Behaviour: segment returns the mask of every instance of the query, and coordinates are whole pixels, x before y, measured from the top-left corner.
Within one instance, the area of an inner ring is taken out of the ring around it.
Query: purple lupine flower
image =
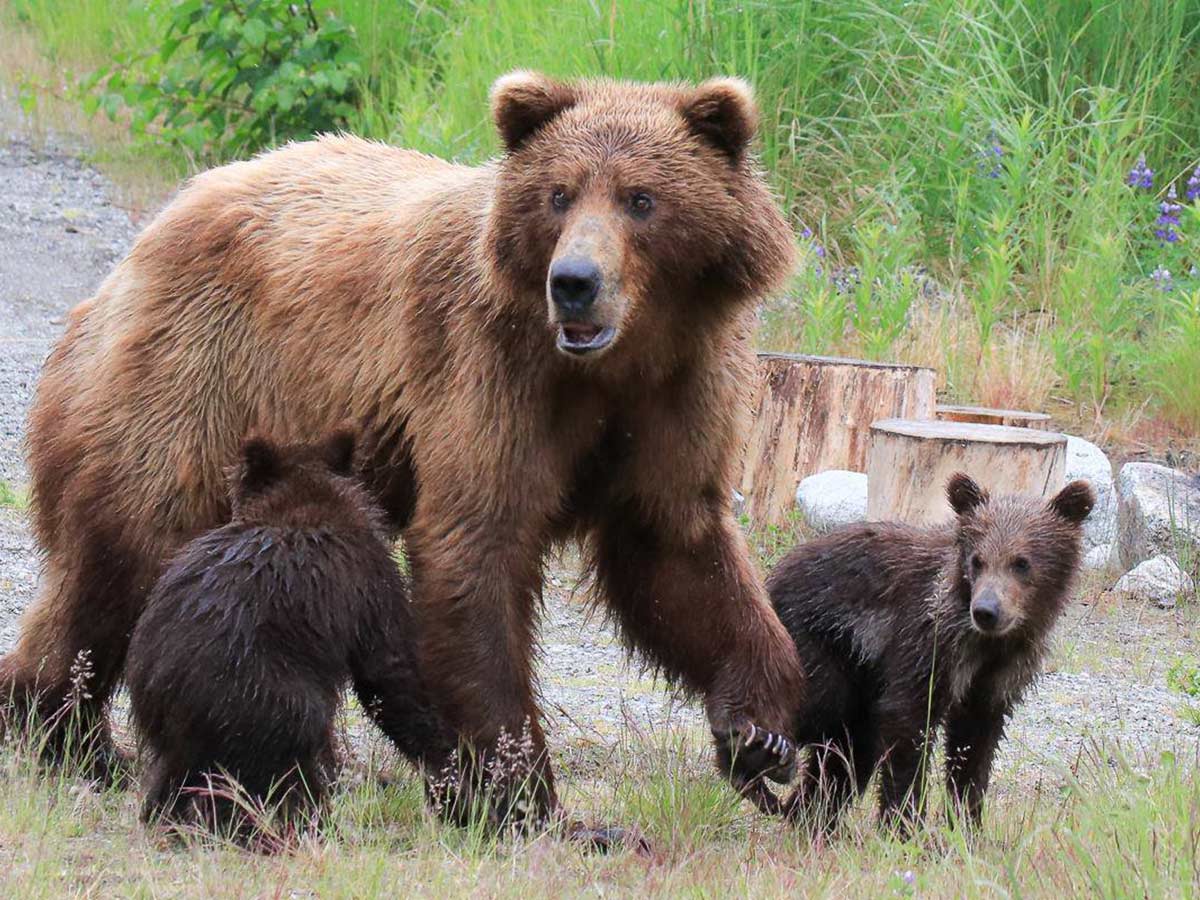
[[[1172,286],[1172,276],[1169,270],[1159,265],[1151,274],[1150,277],[1155,283],[1160,290],[1166,292],[1171,290]]]
[[[1174,184],[1169,187],[1165,201],[1160,202],[1160,214],[1156,220],[1155,236],[1163,243],[1176,243],[1179,239],[1179,234],[1177,230],[1180,225],[1179,214],[1183,207],[1177,201],[1177,193]]]
[[[1153,170],[1148,167],[1144,154],[1139,156],[1135,165],[1128,174],[1127,182],[1130,186],[1147,190],[1152,189],[1153,185]]]
[[[989,178],[996,179],[1000,177],[1003,171],[1001,161],[1005,155],[1004,149],[996,132],[993,128],[988,135],[988,147],[980,149],[978,154],[980,158],[977,164],[977,170]]]
[[[1185,197],[1188,202],[1192,202],[1200,198],[1200,166],[1198,164],[1186,183]]]
[[[816,240],[813,232],[811,228],[805,227],[801,233],[801,237],[809,243],[818,261],[813,265],[814,273],[818,276],[824,276],[824,271],[821,261],[825,259],[826,251],[820,242]]]

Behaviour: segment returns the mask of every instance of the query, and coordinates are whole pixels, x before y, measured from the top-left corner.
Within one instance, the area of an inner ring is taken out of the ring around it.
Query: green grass
[[[1200,282],[1186,274],[1199,260],[1200,214],[1185,210],[1181,242],[1161,247],[1152,235],[1160,196],[1127,187],[1124,176],[1141,152],[1157,171],[1156,192],[1174,178],[1181,194],[1200,147],[1200,0],[1142,0],[1126,3],[1061,2],[1048,7],[1023,0],[906,0],[700,2],[677,0],[542,4],[527,0],[323,0],[317,7],[354,25],[365,64],[360,104],[348,123],[350,130],[466,161],[479,161],[497,150],[486,112],[487,87],[498,74],[519,66],[566,76],[602,74],[635,79],[695,79],[733,71],[754,82],[764,111],[762,158],[798,229],[809,228],[827,256],[812,256],[794,288],[765,310],[763,346],[906,358],[938,365],[951,397],[1044,407],[1053,389],[1098,416],[1111,408],[1139,408],[1145,401],[1184,434],[1200,431],[1200,377],[1194,352]],[[82,73],[120,51],[149,51],[157,45],[165,0],[10,0],[8,20],[32,31],[56,70]],[[935,303],[919,292],[912,266],[930,271],[943,290]],[[836,291],[828,275],[850,264],[862,274],[856,287]],[[1148,276],[1159,267],[1173,272],[1173,292],[1159,291]],[[160,147],[138,151],[167,166]]]
[[[1183,210],[1180,242],[1159,246],[1154,220],[1168,180],[1183,194],[1187,176],[1200,159],[1200,0],[1034,3],[1030,0],[819,0],[535,2],[528,0],[319,0],[318,10],[337,14],[355,27],[366,73],[350,130],[457,159],[476,162],[497,151],[486,109],[487,88],[498,74],[519,66],[565,76],[602,74],[635,79],[700,79],[717,73],[740,73],[755,84],[763,111],[762,159],[799,232],[809,228],[826,256],[812,255],[794,287],[764,310],[763,346],[909,359],[938,366],[948,395],[961,399],[1044,407],[1052,395],[1067,397],[1091,415],[1149,407],[1185,436],[1200,432],[1200,364],[1192,350],[1200,332],[1200,280],[1187,274],[1200,260],[1200,208]],[[121,51],[146,52],[158,46],[166,0],[10,0],[6,20],[32,32],[56,74],[82,74]],[[1136,191],[1124,180],[1142,152],[1157,172],[1154,192]],[[180,168],[184,160],[148,143],[136,151],[162,169]],[[837,291],[829,274],[852,264],[862,276],[856,286]],[[942,289],[933,302],[922,292],[912,267],[927,269]],[[1173,290],[1160,291],[1149,275],[1170,270]],[[120,157],[129,151],[119,139],[98,152]]]
[[[265,859],[211,840],[168,843],[137,824],[135,796],[41,773],[29,756],[9,747],[0,753],[6,801],[0,808],[0,891],[21,898],[92,896],[259,897],[272,896],[369,897],[396,896],[784,896],[1190,896],[1200,876],[1200,787],[1193,760],[1168,755],[1131,761],[1112,748],[1098,748],[1062,771],[1010,772],[998,780],[983,832],[975,836],[949,827],[936,802],[928,829],[906,843],[879,834],[866,807],[854,813],[838,840],[814,842],[737,804],[711,773],[703,738],[674,731],[621,743],[589,764],[559,762],[566,800],[580,814],[636,827],[652,842],[650,859],[622,851],[609,856],[588,855],[550,836],[514,841],[443,826],[425,810],[419,786],[410,777],[383,789],[371,778],[338,790],[321,836],[303,839],[292,853]]]
[[[5,481],[0,480],[0,508],[23,509],[27,506],[27,500],[23,493]]]

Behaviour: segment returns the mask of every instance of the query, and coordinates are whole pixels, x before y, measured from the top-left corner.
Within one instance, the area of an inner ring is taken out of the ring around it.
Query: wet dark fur
[[[408,592],[382,537],[381,518],[350,474],[352,438],[342,433],[320,447],[278,449],[264,441],[249,441],[233,487],[234,521],[192,540],[173,560],[156,585],[131,639],[127,675],[135,727],[148,762],[143,819],[194,823],[232,834],[247,834],[252,824],[244,806],[227,798],[222,774],[237,780],[250,800],[278,807],[293,822],[323,799],[334,756],[332,724],[347,680],[371,716],[404,755],[415,761],[445,762],[453,738],[430,707],[415,666],[416,646]]]
[[[958,518],[943,526],[924,528],[885,523],[853,525],[796,548],[778,565],[767,581],[773,604],[795,641],[806,670],[809,689],[793,720],[797,742],[810,748],[799,787],[787,803],[789,815],[832,828],[846,803],[863,792],[876,768],[881,769],[879,808],[883,822],[909,826],[920,814],[930,745],[940,727],[945,731],[948,788],[973,822],[979,819],[995,750],[1011,713],[1040,670],[1049,633],[1065,607],[1080,559],[1080,526],[1094,502],[1090,487],[1080,481],[1068,486],[1049,503],[1011,495],[992,500],[965,476],[954,476],[949,490]],[[972,602],[984,577],[970,568],[978,554],[978,566],[989,570],[988,596],[999,592],[1010,629],[1002,635],[983,634],[972,625]],[[1020,578],[1011,571],[1012,560],[1020,562]]]

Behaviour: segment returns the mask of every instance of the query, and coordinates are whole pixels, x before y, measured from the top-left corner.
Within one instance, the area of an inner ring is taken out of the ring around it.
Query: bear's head
[[[1046,633],[1060,614],[1079,566],[1082,525],[1095,504],[1095,493],[1086,481],[1072,481],[1047,502],[1020,494],[993,498],[970,477],[959,472],[948,481],[947,496],[957,516],[958,570],[962,600],[969,605],[969,619],[976,632],[992,637],[1016,633]]]
[[[749,86],[735,78],[716,78],[695,87],[596,80],[565,83],[522,70],[500,78],[492,88],[492,112],[505,150],[487,226],[487,243],[496,268],[518,294],[546,304],[546,346],[574,358],[601,359],[619,345],[631,348],[652,341],[660,358],[703,341],[713,326],[728,320],[731,310],[776,288],[791,270],[794,257],[794,235],[777,208],[750,150],[759,118]]]
[[[245,439],[230,481],[230,494],[233,520],[242,523],[266,524],[289,528],[318,528],[383,530],[375,507],[355,473],[355,433],[344,428],[335,431],[318,443],[278,444],[263,436],[251,435]]]

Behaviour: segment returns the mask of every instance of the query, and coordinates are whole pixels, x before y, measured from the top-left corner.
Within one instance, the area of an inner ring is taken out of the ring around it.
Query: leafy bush
[[[100,108],[113,120],[127,108],[134,134],[181,147],[194,158],[216,158],[246,153],[290,139],[342,128],[355,108],[362,63],[353,30],[334,15],[318,15],[310,2],[292,3],[285,0],[176,0],[165,12],[165,37],[158,51],[144,56],[124,56],[113,66],[100,69],[83,82],[85,108],[90,114]]]

